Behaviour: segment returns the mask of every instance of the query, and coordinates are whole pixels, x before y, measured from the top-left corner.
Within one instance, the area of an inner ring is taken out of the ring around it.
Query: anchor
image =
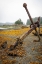
[[[38,17],[38,21],[34,23],[32,18],[30,14],[28,9],[27,8],[27,4],[25,3],[23,3],[23,7],[24,7],[30,20],[31,21],[30,30],[28,30],[28,31],[18,38],[17,39],[14,45],[9,48],[12,50],[16,48],[16,45],[17,47],[19,43],[20,44],[22,45],[24,39],[34,30],[36,31],[38,38],[39,39],[35,41],[38,42],[40,41],[40,36],[36,28],[40,26],[39,24],[40,18],[41,17]]]

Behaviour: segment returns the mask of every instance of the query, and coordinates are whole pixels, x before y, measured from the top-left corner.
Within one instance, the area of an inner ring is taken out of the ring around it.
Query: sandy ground
[[[38,39],[37,36],[35,36],[31,34],[24,39],[22,46],[25,51],[24,55],[22,57],[18,56],[18,57],[16,56],[17,57],[7,56],[7,59],[6,59],[7,61],[5,61],[3,58],[1,58],[1,52],[0,52],[0,64],[42,64],[42,36],[41,36],[41,41],[40,42],[33,42],[33,40],[35,40]],[[9,38],[12,38],[12,40],[14,40],[15,37],[12,37],[12,36],[10,37],[10,36],[0,35],[0,36],[2,36],[2,37],[9,37]],[[7,61],[12,61],[12,63],[7,63]],[[9,41],[9,40],[6,41],[8,42],[9,45],[9,42],[13,42],[13,41]],[[3,51],[3,50],[2,50]],[[3,54],[4,55],[4,54]],[[13,60],[13,61],[12,60]]]

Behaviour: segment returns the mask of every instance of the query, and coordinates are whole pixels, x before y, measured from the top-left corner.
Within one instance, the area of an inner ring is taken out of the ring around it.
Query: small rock
[[[3,42],[3,44],[1,44],[1,46],[4,50],[7,46],[7,41]]]
[[[11,45],[9,49],[9,50],[13,50],[14,49],[14,45]]]

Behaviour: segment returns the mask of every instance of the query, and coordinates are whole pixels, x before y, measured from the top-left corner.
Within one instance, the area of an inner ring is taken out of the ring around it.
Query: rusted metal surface
[[[21,44],[23,40],[34,30],[35,30],[37,34],[39,39],[36,41],[40,41],[40,37],[38,32],[37,32],[36,28],[40,26],[39,25],[40,17],[38,17],[38,21],[34,23],[33,22],[32,18],[27,8],[27,4],[25,3],[24,2],[23,6],[25,9],[28,15],[31,22],[32,27],[31,27],[29,31],[28,31],[19,38],[17,40],[15,44],[14,45],[14,49],[20,42]]]
[[[40,20],[40,17],[38,17],[38,21],[35,23],[33,23],[33,21],[28,9],[27,8],[27,4],[25,3],[24,2],[23,6],[25,9],[28,15],[31,22],[33,26],[34,27],[39,39],[38,41],[40,41],[40,37],[39,34],[36,29],[36,25],[37,23],[37,28]]]

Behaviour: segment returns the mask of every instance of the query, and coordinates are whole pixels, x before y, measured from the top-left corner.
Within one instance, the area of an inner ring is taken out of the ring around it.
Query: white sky
[[[28,18],[29,18],[24,8],[23,9],[23,4],[24,2],[27,3],[27,6],[30,13],[32,17],[35,17],[42,16],[42,0],[0,0],[0,22],[4,22],[4,23],[8,22],[12,22],[12,23],[19,19],[20,17],[21,19],[24,23],[26,23]]]

